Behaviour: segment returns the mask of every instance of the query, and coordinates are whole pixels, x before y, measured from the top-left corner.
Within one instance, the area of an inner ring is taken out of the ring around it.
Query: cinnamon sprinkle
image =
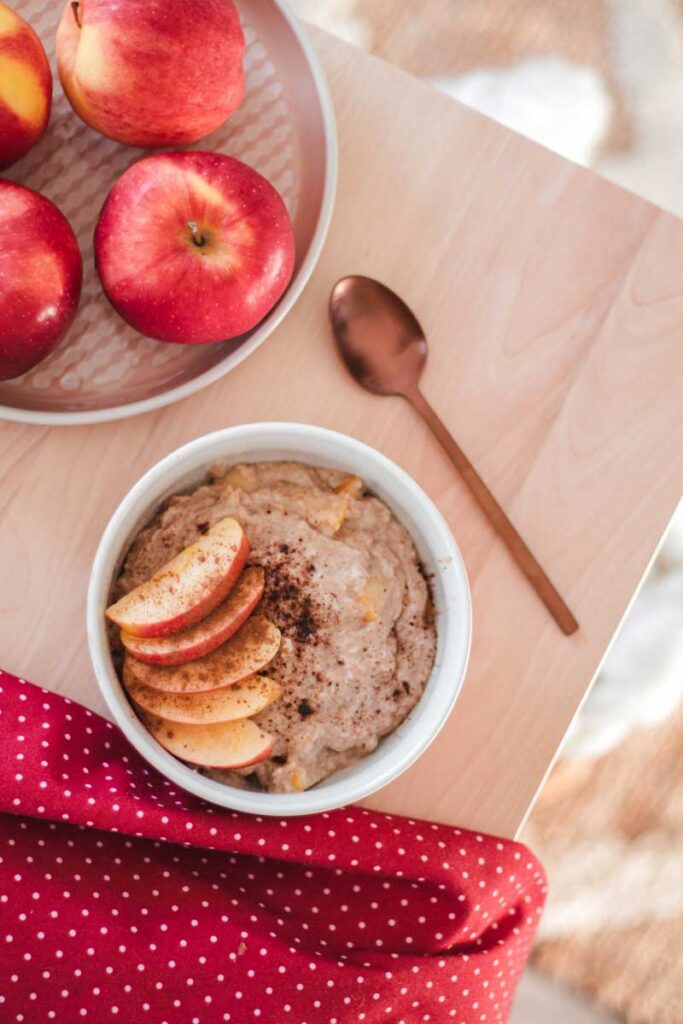
[[[273,559],[266,576],[266,593],[264,599],[264,605],[285,636],[300,644],[314,644],[319,640],[321,630],[324,624],[313,597],[314,589],[312,578],[313,566],[309,563],[302,566],[295,557],[291,557],[289,546],[283,545],[278,549],[282,557]]]

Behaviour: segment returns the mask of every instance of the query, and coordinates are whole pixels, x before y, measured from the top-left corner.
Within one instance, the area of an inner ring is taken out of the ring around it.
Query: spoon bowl
[[[416,390],[427,359],[428,348],[424,333],[415,315],[398,295],[382,283],[359,274],[342,278],[332,290],[330,301],[330,316],[338,349],[351,375],[367,390],[380,395],[393,395],[412,396]]]

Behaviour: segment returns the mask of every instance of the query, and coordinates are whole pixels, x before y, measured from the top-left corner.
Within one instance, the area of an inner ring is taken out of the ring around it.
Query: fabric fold
[[[520,844],[451,827],[385,815],[354,807],[305,818],[273,819],[216,808],[182,791],[146,764],[114,725],[65,698],[0,671],[0,1019],[23,1023],[123,1020],[167,1024],[262,1021],[298,1024],[422,1021],[504,1022],[546,897],[545,876],[536,858]]]

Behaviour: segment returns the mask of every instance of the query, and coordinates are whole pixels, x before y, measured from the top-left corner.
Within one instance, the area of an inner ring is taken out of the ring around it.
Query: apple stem
[[[191,233],[193,241],[197,247],[202,247],[205,243],[205,239],[199,230],[195,221],[188,221],[187,226]]]
[[[72,0],[71,4],[71,8],[77,25],[79,29],[83,26],[81,25],[80,12],[80,0]]]

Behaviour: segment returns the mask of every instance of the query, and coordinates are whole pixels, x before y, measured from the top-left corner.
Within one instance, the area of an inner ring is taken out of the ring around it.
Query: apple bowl
[[[337,177],[337,138],[332,104],[321,65],[303,27],[284,0],[235,0],[245,35],[245,97],[240,107],[223,125],[191,146],[189,150],[206,150],[238,158],[264,176],[282,196],[292,222],[296,251],[293,275],[281,298],[261,322],[232,340],[196,345],[179,345],[150,340],[124,322],[106,300],[93,261],[93,231],[106,196],[125,171],[150,151],[122,145],[96,133],[74,113],[56,79],[51,121],[40,141],[2,176],[42,193],[58,205],[74,229],[84,258],[84,277],[79,315],[64,341],[41,363],[17,379],[0,382],[0,418],[53,425],[101,422],[149,411],[186,397],[221,378],[261,345],[296,303],[318,260],[331,220]],[[65,2],[46,4],[36,0],[13,0],[12,7],[31,25],[45,45],[52,69],[55,73],[55,36]]]
[[[362,800],[395,779],[425,751],[445,722],[462,686],[468,660],[471,636],[471,602],[467,575],[459,549],[444,519],[428,496],[406,472],[378,451],[352,437],[314,426],[290,423],[259,423],[233,427],[196,439],[165,457],[142,477],[116,509],[102,537],[93,564],[87,599],[87,628],[89,649],[97,681],[111,715],[138,752],[154,767],[180,787],[215,804],[249,813],[283,816],[317,813]],[[383,500],[411,534],[419,556],[430,578],[436,610],[437,648],[434,666],[421,698],[402,723],[381,740],[376,750],[307,790],[296,793],[276,793],[245,790],[208,778],[165,751],[142,724],[132,708],[112,660],[104,614],[113,581],[117,576],[131,540],[167,497],[201,482],[211,464],[218,461],[237,462],[292,460],[341,470],[361,477],[371,491]]]

